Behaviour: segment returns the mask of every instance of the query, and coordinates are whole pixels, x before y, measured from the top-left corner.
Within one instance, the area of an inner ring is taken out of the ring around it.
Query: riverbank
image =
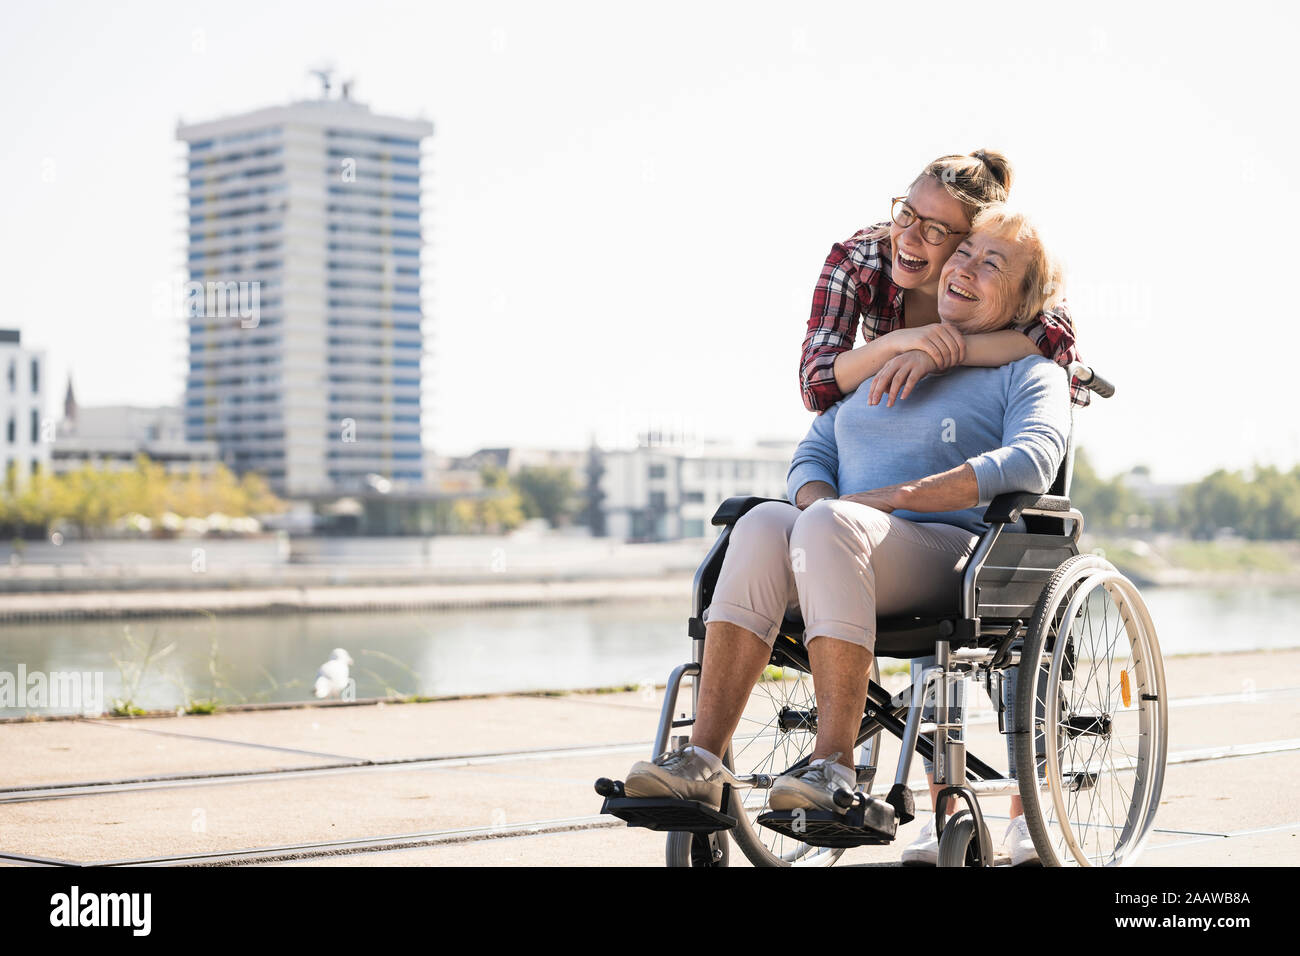
[[[1080,549],[1102,554],[1124,573],[1141,585],[1211,587],[1255,587],[1300,588],[1300,541],[1256,541],[1234,540],[1198,541],[1166,535],[1149,538],[1133,538],[1093,536],[1084,534]]]
[[[0,598],[0,621],[24,621],[166,617],[212,614],[217,616],[375,611],[373,612],[542,606],[604,602],[677,599],[685,603],[690,593],[691,575],[678,574],[652,578],[625,578],[497,581],[472,584],[441,583],[425,585],[258,587],[9,594]]]
[[[208,613],[218,615],[280,614],[523,607],[655,599],[688,599],[694,574],[712,542],[701,539],[636,545],[582,537],[534,535],[530,536],[471,536],[419,539],[309,539],[288,545],[283,540],[190,542],[85,542],[75,550],[41,552],[42,564],[15,560],[0,565],[0,621],[168,617]],[[1197,542],[1174,538],[1140,539],[1084,536],[1080,550],[1100,552],[1142,587],[1300,590],[1300,542]]]

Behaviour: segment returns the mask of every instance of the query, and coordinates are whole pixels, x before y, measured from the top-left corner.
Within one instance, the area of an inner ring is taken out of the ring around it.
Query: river
[[[5,625],[0,631],[0,675],[25,673],[82,672],[102,674],[104,699],[127,698],[143,709],[173,709],[195,699],[215,699],[223,704],[309,700],[318,666],[339,646],[356,661],[352,670],[357,698],[408,694],[435,696],[574,689],[663,682],[672,667],[688,659],[687,599],[658,601],[455,611],[247,616],[220,618],[61,621]],[[1165,656],[1300,647],[1300,595],[1294,591],[1249,589],[1149,588],[1144,591]],[[145,648],[152,640],[156,649],[172,648],[142,670]],[[0,706],[0,717],[22,716],[33,709],[16,706]],[[41,713],[68,712],[47,702]]]

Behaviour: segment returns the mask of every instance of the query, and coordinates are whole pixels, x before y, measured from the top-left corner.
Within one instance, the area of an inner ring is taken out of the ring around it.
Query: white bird
[[[332,651],[331,658],[320,666],[315,684],[314,694],[317,698],[336,697],[340,696],[349,683],[349,668],[355,662],[343,648],[337,648]]]

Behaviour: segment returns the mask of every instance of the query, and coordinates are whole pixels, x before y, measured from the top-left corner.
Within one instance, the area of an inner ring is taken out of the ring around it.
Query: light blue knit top
[[[960,511],[922,513],[896,509],[893,514],[914,521],[953,524],[979,535],[989,527],[981,518],[985,507],[996,495],[1014,490],[1046,494],[1064,457],[1071,416],[1067,371],[1037,354],[997,368],[960,367],[924,378],[907,398],[887,408],[885,401],[869,406],[870,379],[818,417],[795,452],[787,477],[787,497],[793,503],[800,487],[813,480],[827,481],[843,496],[945,472],[966,462],[972,466],[978,483],[980,505]]]

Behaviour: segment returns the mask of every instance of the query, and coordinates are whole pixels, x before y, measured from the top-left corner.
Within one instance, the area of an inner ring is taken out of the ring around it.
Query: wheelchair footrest
[[[662,797],[623,797],[621,784],[609,788],[600,813],[610,814],[626,821],[629,826],[642,827],[657,831],[680,831],[698,833],[710,833],[734,828],[737,822],[735,818],[699,801]]]
[[[887,802],[865,794],[858,794],[853,806],[843,812],[798,809],[765,812],[756,819],[759,824],[809,845],[835,848],[871,845],[886,845],[893,842],[897,829],[897,819],[893,806]]]

